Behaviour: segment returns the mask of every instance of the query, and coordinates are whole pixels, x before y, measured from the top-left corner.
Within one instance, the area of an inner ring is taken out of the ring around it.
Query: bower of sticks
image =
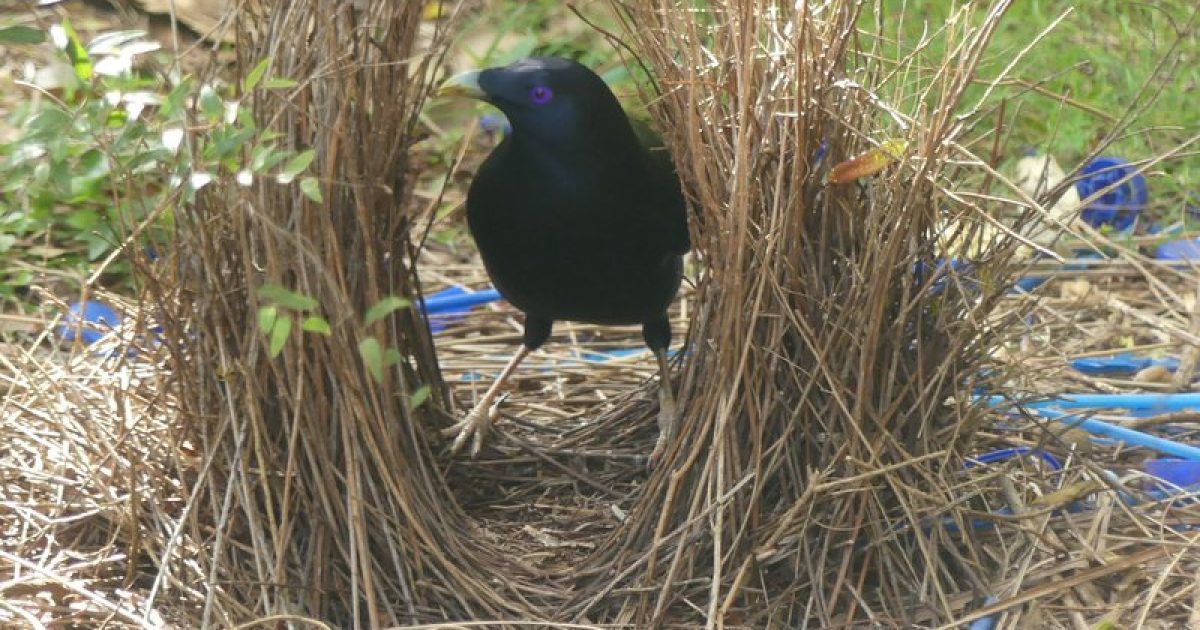
[[[476,255],[427,238],[439,209],[460,199],[478,156],[466,140],[446,184],[432,185],[422,141],[432,133],[422,119],[454,34],[455,16],[431,22],[418,2],[295,0],[289,3],[247,3],[236,18],[238,73],[270,56],[272,75],[299,80],[293,90],[252,94],[256,115],[292,148],[313,148],[323,201],[271,182],[216,181],[176,214],[174,239],[161,260],[138,262],[139,297],[107,296],[138,316],[106,340],[115,353],[71,348],[3,355],[2,489],[0,614],[18,624],[123,627],[706,627],[751,628],[942,627],[988,619],[1005,628],[1175,627],[1200,621],[1195,506],[1177,495],[1155,498],[1134,472],[1146,453],[1092,440],[1077,428],[1020,411],[1019,400],[1062,390],[1169,390],[1172,380],[1117,381],[1071,374],[1061,357],[1105,349],[1113,337],[1182,348],[1188,385],[1196,360],[1196,276],[1119,250],[1103,274],[1060,272],[1035,293],[1011,291],[1016,277],[1043,269],[1026,254],[1063,186],[1031,197],[996,167],[1005,147],[1005,106],[964,98],[1008,2],[970,4],[928,36],[946,41],[946,58],[900,50],[873,2],[618,2],[609,7],[628,28],[607,34],[628,61],[652,75],[641,97],[674,157],[691,207],[688,276],[673,313],[681,426],[665,461],[650,470],[645,463],[657,433],[654,360],[639,348],[638,330],[564,324],[517,376],[489,446],[478,459],[448,456],[439,431],[468,409],[520,340],[520,313],[499,302],[431,326],[415,306],[364,325],[364,312],[388,295],[410,300],[451,286],[483,287],[487,281]],[[266,283],[316,297],[331,326],[330,336],[298,335],[273,359],[255,322]],[[878,173],[843,183],[829,182],[830,167],[865,153],[889,162]],[[381,379],[373,377],[359,350],[366,338],[396,351]],[[1034,452],[984,464],[972,458],[1012,447]],[[1090,229],[1075,236],[1101,247],[1121,248]],[[993,408],[981,394],[1004,394],[1011,402]],[[969,250],[967,267],[941,264]]]

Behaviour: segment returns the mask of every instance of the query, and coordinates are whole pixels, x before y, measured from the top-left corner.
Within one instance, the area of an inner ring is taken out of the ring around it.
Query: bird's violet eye
[[[534,86],[530,92],[530,99],[533,104],[538,105],[544,105],[553,99],[553,92],[549,87],[543,86]]]

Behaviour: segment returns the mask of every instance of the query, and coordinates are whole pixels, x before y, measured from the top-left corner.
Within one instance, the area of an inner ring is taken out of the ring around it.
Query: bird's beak
[[[480,86],[479,81],[481,70],[472,70],[455,75],[447,80],[438,87],[436,95],[440,97],[465,97],[486,100],[487,96]]]

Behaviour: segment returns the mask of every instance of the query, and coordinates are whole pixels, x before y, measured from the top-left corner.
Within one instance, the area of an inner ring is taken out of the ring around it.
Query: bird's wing
[[[683,256],[691,247],[688,229],[686,211],[686,202],[682,193],[681,186],[672,158],[661,138],[647,123],[638,116],[629,115],[630,123],[647,157],[647,163],[652,175],[653,197],[651,221],[656,232],[667,235],[669,251]]]

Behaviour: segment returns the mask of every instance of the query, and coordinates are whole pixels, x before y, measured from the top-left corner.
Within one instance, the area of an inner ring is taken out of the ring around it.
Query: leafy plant
[[[276,285],[268,284],[258,288],[259,297],[268,303],[258,310],[258,328],[269,340],[269,353],[272,358],[278,356],[288,339],[296,319],[302,318],[300,327],[303,331],[327,336],[331,334],[331,328],[327,320],[313,313],[320,304],[313,298]]]
[[[316,313],[320,304],[312,297],[272,284],[266,284],[258,288],[258,295],[265,304],[258,309],[258,330],[267,338],[269,355],[273,358],[281,353],[289,338],[296,322],[300,321],[301,331],[328,336],[332,333],[329,322]],[[371,376],[379,383],[383,380],[385,370],[404,358],[396,348],[386,347],[376,336],[366,336],[358,345],[359,354]],[[368,328],[397,311],[411,306],[410,301],[394,296],[387,296],[367,310],[363,318],[363,328]],[[418,390],[411,396],[410,403],[413,407],[419,406],[429,395],[428,391]]]
[[[38,98],[23,103],[9,118],[16,137],[0,146],[0,299],[17,301],[29,285],[52,271],[79,280],[100,272],[114,290],[130,283],[128,252],[144,252],[150,256],[169,244],[173,209],[218,177],[233,177],[240,185],[250,185],[258,175],[270,175],[284,186],[298,179],[301,191],[310,198],[321,199],[320,185],[314,178],[301,176],[314,159],[311,151],[298,152],[275,145],[276,134],[260,128],[240,98],[256,90],[287,89],[295,82],[267,77],[271,59],[261,60],[238,86],[205,83],[177,72],[144,72],[138,60],[158,54],[160,46],[139,31],[104,32],[85,45],[68,20],[43,31],[19,26],[0,28],[0,44],[39,45],[49,39],[68,68],[59,85],[23,86]]]

